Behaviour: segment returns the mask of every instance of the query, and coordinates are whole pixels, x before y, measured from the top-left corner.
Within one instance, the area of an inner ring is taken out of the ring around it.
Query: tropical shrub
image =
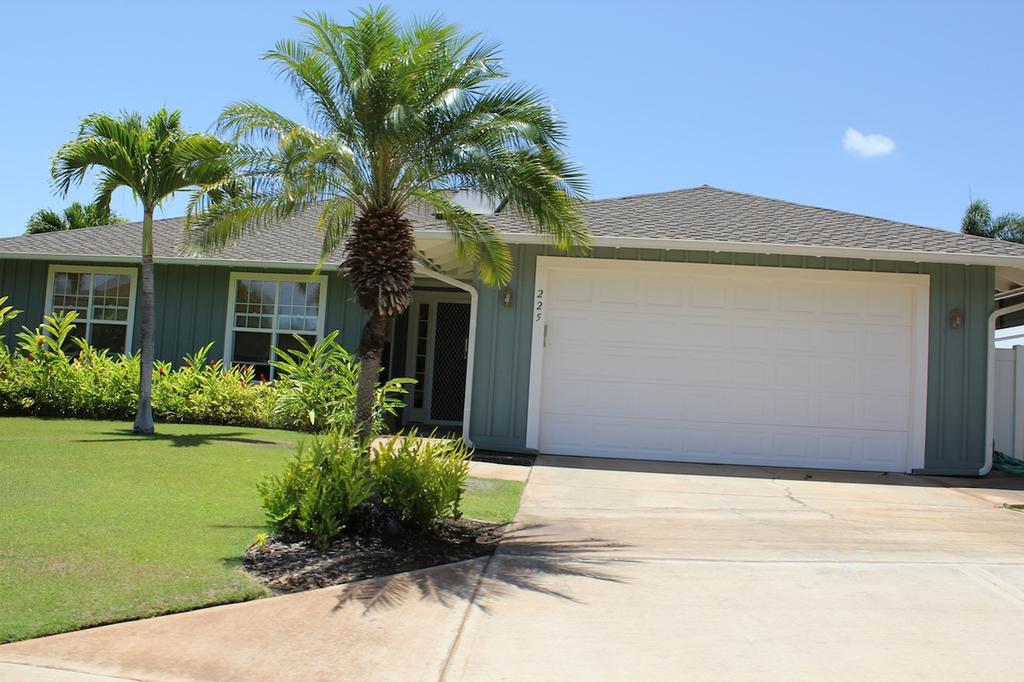
[[[274,400],[274,386],[264,383],[255,383],[251,366],[233,366],[225,371],[222,360],[209,360],[208,356],[214,343],[210,343],[191,355],[186,355],[182,367],[176,371],[169,363],[157,362],[153,392],[153,408],[158,417],[166,421],[245,425],[250,426],[275,426],[272,411]]]
[[[13,321],[22,311],[16,310],[13,306],[7,305],[8,296],[0,296],[0,331],[9,323]],[[6,340],[4,335],[0,333],[0,352],[7,353]]]
[[[274,348],[277,359],[273,364],[277,371],[273,412],[278,423],[288,428],[320,432],[331,429],[352,432],[355,421],[355,404],[359,363],[351,353],[336,341],[339,332],[333,331],[313,346],[298,335],[293,336],[301,347],[290,350]],[[385,415],[395,415],[403,404],[399,396],[405,393],[404,384],[412,383],[412,379],[394,378],[377,387],[372,435],[382,433]]]
[[[315,430],[352,427],[358,361],[336,342],[336,333],[319,343],[290,352],[279,351],[277,382],[255,382],[251,366],[224,367],[223,361],[209,359],[212,343],[185,357],[180,369],[164,362],[156,363],[152,399],[154,413],[160,420]],[[74,335],[76,312],[48,315],[36,329],[21,328],[13,354],[0,336],[0,413],[91,418],[130,419],[137,407],[140,366],[139,355],[116,355],[91,347]],[[404,384],[411,380],[395,379],[378,389],[375,411],[378,433],[385,415],[398,413]],[[0,326],[12,321],[18,312],[5,305],[6,298],[0,298]]]
[[[77,415],[84,414],[97,418],[129,418],[134,412],[138,399],[139,365],[137,356],[112,355],[104,349],[95,349],[76,337],[74,341],[79,353],[69,361],[73,379],[71,390],[69,413]]]
[[[470,452],[462,441],[419,437],[414,428],[405,435],[396,435],[376,446],[371,466],[374,482],[382,501],[395,512],[404,523],[420,529],[431,528],[439,518],[461,516],[460,504],[469,470]]]
[[[369,475],[369,464],[364,444],[355,437],[346,435],[339,431],[333,431],[324,436],[318,436],[299,444],[297,451],[287,463],[281,476],[271,475],[258,484],[258,490],[263,500],[263,508],[270,524],[278,531],[297,532],[311,537],[318,546],[323,548],[345,528],[354,509],[371,497],[373,482]]]
[[[31,330],[25,327],[16,335],[18,352],[12,359],[10,372],[0,379],[0,393],[4,396],[0,403],[31,414],[65,415],[74,413],[81,372],[66,351],[77,346],[72,336],[78,313],[68,312],[47,316],[41,327]]]

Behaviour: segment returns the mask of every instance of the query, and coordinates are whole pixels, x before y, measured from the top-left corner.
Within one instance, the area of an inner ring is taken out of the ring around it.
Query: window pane
[[[302,346],[291,333],[282,333],[278,335],[277,348],[288,351],[301,350]],[[316,344],[316,337],[311,335],[300,335],[305,341],[311,345]]]
[[[87,273],[56,272],[54,278],[52,309],[54,313],[69,311],[78,312],[79,317],[86,318],[88,313],[89,290],[91,275]]]
[[[271,281],[251,280],[239,280],[236,285],[235,320],[235,326],[259,329],[272,329],[275,295],[275,282]]]
[[[128,313],[130,302],[130,278],[126,275],[98,274],[93,275],[93,306],[91,319],[124,321],[128,320]]]
[[[272,334],[259,332],[235,332],[233,346],[233,364],[242,364],[254,366],[255,378],[261,380],[267,380],[270,376],[270,368],[269,364],[272,340]]]
[[[124,353],[127,330],[127,326],[119,324],[105,324],[93,323],[91,330],[91,345],[96,348],[101,349],[105,349],[113,353]]]
[[[277,330],[286,331],[302,332],[316,331],[319,312],[319,298],[320,286],[318,282],[297,282],[281,281],[279,287],[279,299],[277,325]]]

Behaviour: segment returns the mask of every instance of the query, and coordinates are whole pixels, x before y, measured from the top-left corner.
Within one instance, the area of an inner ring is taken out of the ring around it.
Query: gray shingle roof
[[[136,258],[140,255],[142,222],[123,224],[0,239],[0,258],[4,253],[98,257]],[[316,263],[320,256],[321,238],[315,227],[316,215],[309,210],[257,235],[251,235],[217,253],[205,254],[195,260],[237,260],[250,262],[285,263]],[[158,260],[186,257],[186,253],[182,246],[185,234],[185,219],[181,217],[154,220],[154,256]]]
[[[1024,245],[1005,242],[925,227],[719,189],[705,185],[696,188],[591,201],[585,205],[584,214],[594,237],[686,240],[842,248],[873,249],[1024,257]],[[498,217],[499,228],[506,233],[518,233],[530,230],[513,217]]]
[[[693,242],[857,249],[951,255],[1021,258],[1024,267],[1024,246],[951,232],[702,186],[695,188],[586,202],[582,212],[596,240],[676,240],[689,242],[686,248],[697,248]],[[80,230],[0,239],[0,258],[5,254],[99,258],[132,258],[138,256],[141,226],[140,222]],[[220,252],[203,255],[196,260],[234,260],[271,265],[316,263],[320,252],[320,235],[315,228],[316,213],[312,210],[242,240]],[[155,253],[158,260],[182,257],[183,218],[169,218],[155,222]],[[511,242],[534,234],[529,225],[514,215],[503,213],[490,217]],[[429,231],[443,230],[443,225],[425,213],[412,216],[417,229]]]

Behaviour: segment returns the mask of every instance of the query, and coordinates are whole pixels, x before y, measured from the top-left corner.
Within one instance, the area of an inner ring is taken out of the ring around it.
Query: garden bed
[[[335,539],[324,551],[299,538],[269,537],[266,542],[253,544],[246,552],[243,562],[245,569],[270,590],[280,594],[302,591],[435,566],[493,554],[506,525],[462,518],[443,520],[434,533],[406,532],[391,536],[377,534],[345,535]]]

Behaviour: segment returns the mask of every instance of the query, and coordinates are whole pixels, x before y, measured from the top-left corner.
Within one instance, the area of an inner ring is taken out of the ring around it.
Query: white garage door
[[[528,444],[542,453],[687,461],[905,472],[923,466],[927,355],[928,279],[925,275],[540,257],[535,302]]]

